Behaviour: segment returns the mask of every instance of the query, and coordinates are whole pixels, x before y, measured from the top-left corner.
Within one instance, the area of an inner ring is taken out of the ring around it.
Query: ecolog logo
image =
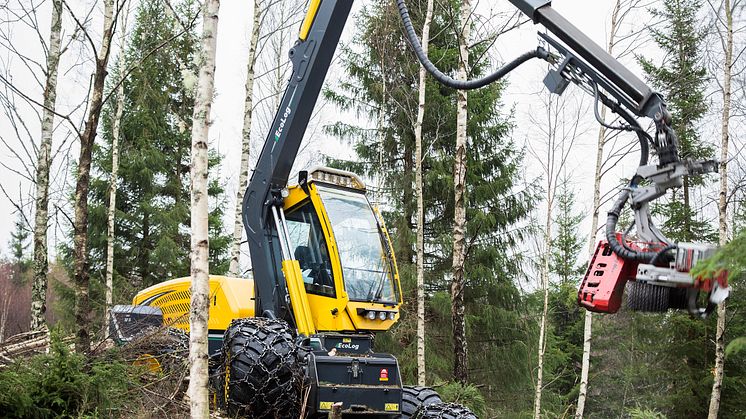
[[[292,112],[291,106],[293,102],[295,94],[297,90],[297,85],[292,93],[287,105],[281,118],[280,117],[279,125],[275,133],[275,140],[274,138],[275,143],[279,142],[281,136],[285,125],[288,118]]]
[[[338,349],[343,349],[358,350],[360,346],[359,344],[347,343],[343,343],[341,342],[336,345],[337,350]]]
[[[286,122],[288,117],[292,112],[292,109],[288,106],[287,106],[283,115],[281,119],[280,118],[280,123],[278,128],[275,133],[275,142],[278,142],[280,138]]]

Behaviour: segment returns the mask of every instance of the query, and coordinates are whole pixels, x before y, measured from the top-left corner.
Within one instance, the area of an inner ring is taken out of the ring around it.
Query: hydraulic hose
[[[630,250],[618,242],[616,235],[616,226],[621,212],[629,197],[630,192],[628,188],[621,192],[619,197],[610,211],[608,212],[606,226],[606,238],[613,252],[623,259],[647,263],[657,256],[657,252],[647,252]]]
[[[548,60],[550,56],[547,50],[541,47],[523,54],[485,77],[471,80],[456,80],[440,71],[430,60],[424,51],[412,23],[404,0],[396,0],[398,8],[407,37],[418,59],[425,69],[439,82],[448,87],[461,90],[470,90],[480,88],[499,80],[525,62],[533,58]],[[646,252],[636,251],[627,248],[616,239],[616,227],[620,214],[629,198],[630,192],[627,188],[620,195],[613,208],[609,211],[606,226],[606,238],[614,253],[625,259],[646,262],[660,258],[664,252]],[[628,130],[634,130],[639,138],[641,150],[640,166],[647,165],[649,154],[649,145],[650,137],[642,128],[634,117],[617,103],[604,96],[599,94],[597,86],[594,86],[596,101],[600,101],[629,124]],[[640,179],[636,174],[630,182],[630,188],[636,187]]]
[[[631,260],[646,263],[660,258],[659,252],[653,252],[637,251],[627,248],[627,246],[619,242],[616,235],[616,228],[619,217],[630,196],[630,189],[635,188],[641,179],[636,174],[630,181],[629,188],[622,191],[619,197],[612,208],[607,215],[606,230],[605,232],[606,238],[613,252],[626,260]],[[649,156],[649,143],[650,139],[648,135],[640,126],[636,119],[631,115],[617,103],[610,100],[603,95],[599,95],[596,87],[595,95],[597,100],[599,99],[614,112],[634,128],[640,142],[641,152],[639,166],[647,165]]]
[[[427,55],[422,48],[420,41],[415,31],[412,23],[404,0],[397,0],[397,4],[407,37],[415,53],[423,67],[440,83],[448,87],[460,90],[471,90],[483,87],[496,81],[502,78],[522,64],[533,58],[540,58],[548,61],[549,55],[548,51],[541,47],[523,54],[495,71],[495,72],[479,79],[467,80],[456,80],[440,71],[429,59]]]

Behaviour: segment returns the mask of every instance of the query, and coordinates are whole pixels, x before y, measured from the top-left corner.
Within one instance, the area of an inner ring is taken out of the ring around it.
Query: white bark
[[[594,176],[594,182],[591,226],[589,238],[589,260],[592,258],[596,244],[596,232],[598,227],[600,204],[600,187],[602,175],[602,170],[606,130],[602,125],[598,132],[596,159],[596,166]],[[575,417],[578,419],[583,419],[584,410],[587,394],[588,381],[590,364],[590,356],[592,336],[592,332],[593,312],[586,310],[584,320],[583,351],[581,365],[581,373],[576,413]],[[605,121],[606,109],[604,106],[601,110],[601,119]]]
[[[208,377],[208,349],[209,265],[208,218],[208,138],[210,122],[210,113],[214,88],[214,79],[219,7],[220,0],[205,0],[203,7],[203,25],[199,61],[199,75],[196,90],[192,132],[191,203],[191,278],[190,343],[190,376],[188,393],[192,418],[203,419],[209,417]]]
[[[465,383],[468,378],[468,351],[466,338],[464,297],[465,277],[464,268],[466,247],[465,242],[466,215],[465,200],[467,127],[467,117],[468,99],[466,90],[458,90],[457,94],[456,149],[454,168],[454,196],[455,200],[453,234],[453,250],[451,294],[451,304],[454,353],[454,377],[458,382]],[[459,48],[460,56],[457,79],[466,81],[469,67],[469,55],[468,46],[470,38],[470,30],[471,0],[464,0],[461,4],[461,13],[459,21]]]
[[[589,237],[589,261],[593,255],[596,245],[596,233],[598,228],[600,205],[600,192],[606,136],[606,128],[600,125],[597,140],[596,163],[594,178],[591,227]],[[585,314],[584,323],[583,351],[581,365],[581,375],[577,405],[575,417],[579,419],[583,418],[587,392],[590,363],[590,353],[591,349],[593,313],[586,310]],[[616,36],[619,24],[622,0],[616,0],[612,13],[607,50],[611,55],[616,41]],[[602,106],[601,111],[601,120],[605,121],[607,109]]]
[[[415,154],[417,209],[417,274],[417,362],[418,386],[426,386],[425,343],[425,301],[424,278],[424,206],[422,165],[423,161],[422,142],[422,126],[424,118],[426,98],[426,69],[420,64],[418,97],[419,102],[415,130],[416,150]],[[432,20],[434,0],[428,0],[426,13],[421,40],[424,53],[428,54],[430,26]]]
[[[543,385],[543,364],[546,345],[546,334],[549,296],[549,261],[551,253],[552,243],[552,211],[554,195],[556,188],[556,184],[554,189],[548,189],[547,196],[547,205],[544,235],[544,252],[541,271],[541,276],[543,292],[543,309],[540,323],[538,353],[537,380],[535,389],[534,412],[534,418],[539,419],[541,416],[541,404]]]
[[[529,147],[536,161],[540,161],[543,169],[546,210],[541,244],[537,246],[541,255],[540,278],[540,285],[543,292],[543,304],[542,313],[539,324],[538,357],[534,404],[534,418],[538,419],[541,415],[541,406],[544,381],[544,357],[546,349],[546,339],[548,328],[548,316],[549,288],[551,271],[550,260],[552,254],[553,230],[553,211],[561,175],[566,172],[566,166],[575,141],[579,137],[580,123],[584,110],[581,102],[571,114],[567,113],[571,106],[563,99],[557,98],[552,94],[548,94],[547,100],[544,104],[546,111],[546,121],[536,121],[531,118],[534,125],[548,127],[543,129],[545,149],[542,154],[534,151],[533,147]]]
[[[34,228],[34,280],[32,288],[31,313],[31,330],[39,330],[44,328],[46,307],[48,258],[47,242],[49,186],[49,174],[51,162],[51,154],[54,123],[54,111],[56,104],[56,93],[59,63],[61,47],[60,39],[62,15],[62,0],[53,0],[52,5],[51,25],[47,58],[46,83],[43,99],[41,134],[41,142],[38,154],[36,177],[35,213]]]
[[[249,47],[246,86],[246,94],[244,108],[244,117],[242,135],[242,151],[236,200],[233,239],[231,250],[231,258],[229,270],[229,275],[235,277],[239,276],[240,248],[243,233],[242,206],[245,190],[248,186],[248,177],[252,120],[254,102],[253,100],[255,76],[256,50],[259,38],[262,12],[260,1],[254,0],[253,23]]]
[[[728,240],[727,210],[728,180],[727,164],[729,156],[729,127],[731,107],[731,93],[733,54],[733,20],[731,4],[731,0],[724,0],[723,6],[725,13],[726,34],[724,43],[725,51],[725,61],[723,67],[723,107],[721,125],[721,152],[719,172],[720,176],[720,186],[718,207],[719,213],[719,245],[724,246]],[[725,328],[726,306],[724,301],[718,306],[717,319],[714,378],[708,412],[708,419],[717,419],[719,411],[725,360],[724,349],[725,343],[724,338]]]
[[[117,88],[114,120],[112,126],[112,170],[110,175],[109,196],[109,202],[107,212],[107,244],[106,259],[105,282],[105,304],[104,327],[104,336],[106,336],[109,319],[109,313],[113,304],[113,285],[115,222],[116,206],[117,184],[119,164],[119,150],[118,145],[120,134],[121,121],[123,113],[124,101],[124,81]],[[127,13],[122,14],[122,25],[120,35],[120,51],[118,62],[119,77],[123,77],[126,70],[126,59],[125,61],[126,41]]]

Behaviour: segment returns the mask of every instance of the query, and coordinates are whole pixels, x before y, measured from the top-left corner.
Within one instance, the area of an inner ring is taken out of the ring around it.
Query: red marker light
[[[388,370],[386,369],[381,369],[379,379],[379,381],[388,381]]]

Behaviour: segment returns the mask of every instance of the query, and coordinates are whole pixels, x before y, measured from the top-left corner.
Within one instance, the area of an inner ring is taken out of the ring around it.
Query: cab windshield
[[[393,280],[392,263],[386,250],[376,218],[364,194],[321,186],[317,186],[331,223],[342,267],[345,286],[350,300],[361,301],[396,302],[396,294]]]

